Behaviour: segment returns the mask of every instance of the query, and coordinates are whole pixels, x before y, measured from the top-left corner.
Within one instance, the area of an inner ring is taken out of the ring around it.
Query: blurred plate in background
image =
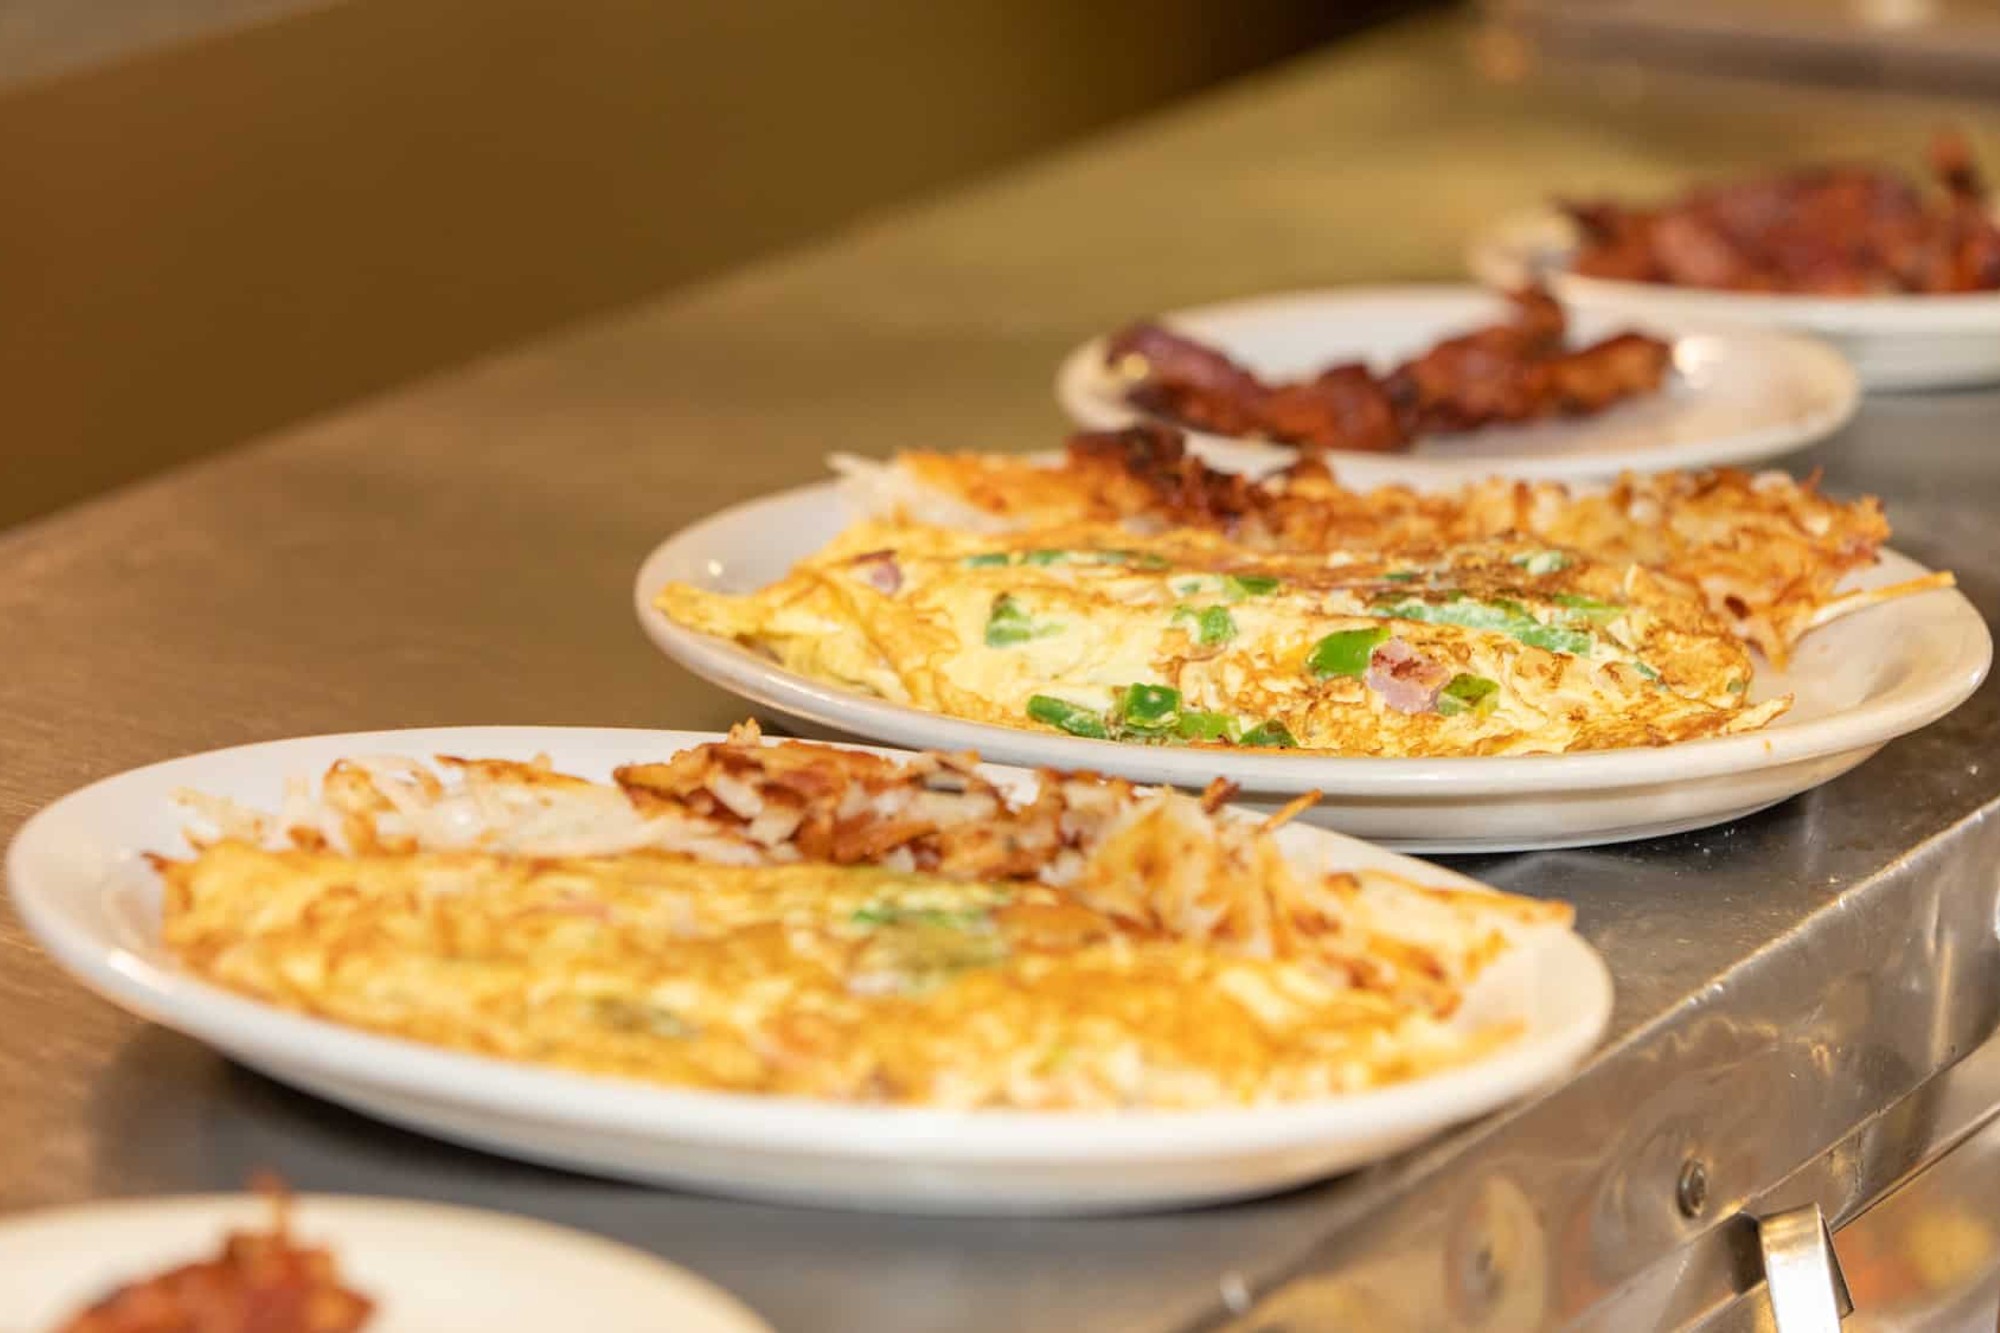
[[[584,1233],[510,1215],[401,1200],[305,1195],[293,1201],[290,1231],[297,1244],[330,1249],[344,1285],[375,1302],[367,1333],[427,1333],[476,1328],[484,1333],[542,1333],[566,1327],[598,1333],[769,1333],[768,1326],[731,1297],[703,1280],[645,1253]],[[0,1219],[0,1331],[30,1333],[53,1328],[119,1286],[218,1255],[228,1231],[268,1232],[273,1217],[270,1199],[245,1194],[116,1201]]]
[[[1551,208],[1505,218],[1475,241],[1467,254],[1470,268],[1483,281],[1502,288],[1540,280],[1580,317],[1668,324],[1755,327],[1796,331],[1824,338],[1848,358],[1862,386],[1872,390],[1911,390],[1970,385],[2000,381],[2000,293],[1835,297],[1722,291],[1577,276],[1566,271],[1578,239],[1571,221]]]

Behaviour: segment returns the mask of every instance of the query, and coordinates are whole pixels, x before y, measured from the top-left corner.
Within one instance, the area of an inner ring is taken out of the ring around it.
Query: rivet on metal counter
[[[1821,1209],[1815,1204],[1772,1215],[1758,1222],[1759,1243],[1773,1317],[1779,1333],[1838,1333],[1842,1319],[1854,1309]]]
[[[1691,1220],[1701,1217],[1706,1205],[1708,1182],[1706,1165],[1699,1157],[1690,1157],[1683,1165],[1676,1186],[1677,1205],[1682,1215]]]

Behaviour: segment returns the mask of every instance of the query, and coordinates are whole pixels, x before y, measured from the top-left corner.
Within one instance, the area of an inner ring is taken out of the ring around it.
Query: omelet
[[[1815,479],[1728,469],[1627,474],[1601,486],[1492,477],[1434,490],[1392,485],[1364,491],[1343,486],[1317,455],[1280,450],[1281,467],[1267,456],[1192,446],[1172,429],[1144,426],[1074,436],[1059,459],[976,453],[904,453],[887,463],[836,457],[847,496],[863,513],[976,531],[1023,530],[1084,521],[1121,524],[1143,532],[1191,528],[1221,533],[1248,549],[1318,554],[1348,550],[1399,551],[1524,536],[1609,564],[1636,563],[1683,586],[1747,644],[1781,667],[1800,638],[1817,626],[1888,599],[1952,585],[1943,571],[1894,587],[1842,592],[1844,577],[1873,565],[1891,529],[1873,496],[1840,501],[1820,493]]]
[[[262,1001],[367,1030],[481,1055],[682,1087],[857,1102],[969,1108],[1192,1108],[1289,1102],[1383,1085],[1476,1058],[1519,1036],[1515,1024],[1466,1019],[1464,996],[1495,961],[1570,917],[1563,905],[1427,886],[1374,870],[1341,871],[1288,852],[1274,830],[1179,793],[1141,793],[1115,780],[1048,774],[1034,793],[1004,798],[961,757],[917,756],[907,765],[815,745],[766,745],[751,731],[601,784],[496,761],[337,764],[316,796],[269,816],[196,800],[207,826],[190,858],[161,860],[164,944],[195,976]]]
[[[1655,745],[1752,729],[1783,712],[1787,698],[1748,702],[1754,667],[1742,643],[1694,596],[1639,564],[1606,564],[1535,540],[1495,539],[1434,548],[1306,554],[1251,550],[1219,533],[1195,530],[1150,535],[1090,522],[1036,531],[977,533],[887,519],[858,523],[775,585],[741,597],[675,584],[657,602],[676,622],[762,650],[792,671],[956,717],[1135,743],[1293,749],[1367,756],[1513,755]]]

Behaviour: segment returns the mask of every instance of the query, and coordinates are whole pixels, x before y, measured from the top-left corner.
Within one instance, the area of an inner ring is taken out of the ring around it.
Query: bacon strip
[[[1927,200],[1913,183],[1888,170],[1847,166],[1826,167],[1697,188],[1654,208],[1636,208],[1600,201],[1564,204],[1582,239],[1572,269],[1585,276],[1723,290],[1841,296],[1888,292],[1951,293],[2000,289],[2000,234],[1987,207],[1987,192],[1963,136],[1949,132],[1932,141],[1929,166],[1943,189],[1943,199]]]
[[[1340,363],[1298,381],[1269,385],[1216,349],[1150,322],[1128,327],[1107,341],[1106,366],[1129,381],[1127,396],[1133,404],[1156,416],[1204,431],[1234,437],[1257,437],[1319,450],[1394,452],[1408,449],[1422,436],[1565,415],[1588,415],[1659,388],[1671,363],[1670,347],[1656,338],[1629,332],[1577,350],[1565,351],[1566,319],[1559,305],[1542,290],[1512,293],[1512,318],[1445,340],[1381,378],[1360,363]]]
[[[272,1199],[273,1221],[269,1232],[230,1232],[218,1258],[190,1264],[120,1288],[59,1326],[57,1333],[358,1333],[373,1318],[373,1302],[342,1285],[336,1262],[327,1250],[297,1245],[289,1235],[288,1200],[279,1186],[265,1182],[258,1187]]]

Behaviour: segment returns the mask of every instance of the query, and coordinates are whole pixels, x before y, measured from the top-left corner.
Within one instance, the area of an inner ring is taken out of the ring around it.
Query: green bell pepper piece
[[[1307,659],[1307,667],[1318,677],[1359,677],[1366,673],[1373,650],[1390,636],[1387,627],[1377,627],[1336,631],[1320,639],[1312,648]]]
[[[1283,722],[1274,719],[1261,724],[1242,735],[1240,745],[1247,747],[1284,748],[1296,748],[1298,743]]]
[[[1030,697],[1026,708],[1027,714],[1031,719],[1059,729],[1072,735],[1094,739],[1109,739],[1109,731],[1102,716],[1093,710],[1050,696],[1037,694]]]

